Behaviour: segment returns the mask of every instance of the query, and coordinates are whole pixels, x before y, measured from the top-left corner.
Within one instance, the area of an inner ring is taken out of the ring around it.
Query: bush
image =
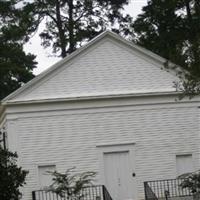
[[[184,189],[185,188],[189,189],[193,195],[194,199],[195,200],[199,200],[200,198],[200,171],[196,171],[198,172],[189,173],[185,174],[179,177],[184,179],[180,186]]]
[[[91,171],[80,173],[75,173],[74,168],[70,168],[64,173],[60,173],[55,171],[53,172],[47,172],[50,173],[53,177],[53,184],[47,189],[55,193],[61,197],[64,197],[66,194],[69,199],[79,199],[84,196],[81,193],[82,189],[85,187],[91,186],[95,176],[96,176],[96,173],[94,172],[89,172]]]
[[[25,178],[28,172],[24,170],[22,170],[22,168],[17,166],[17,159],[18,157],[16,153],[13,153],[5,149],[3,149],[0,145],[0,199],[3,200],[16,200],[20,199],[21,195],[22,195],[19,188],[22,187],[25,183]]]

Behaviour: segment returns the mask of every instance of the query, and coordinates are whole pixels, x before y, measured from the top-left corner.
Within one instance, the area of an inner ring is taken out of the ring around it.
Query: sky
[[[51,50],[50,48],[44,49],[41,45],[41,40],[38,33],[37,32],[25,46],[25,51],[33,54],[37,56],[36,59],[36,60],[38,63],[37,68],[32,72],[36,75],[40,74],[40,73],[54,64],[60,60],[61,58],[56,57],[52,55]],[[130,1],[129,5],[125,7],[125,11],[129,14],[135,19],[137,15],[141,13],[141,8],[147,4],[147,0],[130,0]],[[39,33],[41,29],[42,31],[42,27],[39,27],[38,31]]]

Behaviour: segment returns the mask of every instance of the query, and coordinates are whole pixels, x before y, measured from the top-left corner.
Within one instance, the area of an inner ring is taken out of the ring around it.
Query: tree
[[[196,171],[198,172],[189,173],[181,175],[180,178],[184,179],[183,180],[181,184],[179,185],[184,189],[189,189],[193,195],[194,199],[195,200],[199,200],[200,198],[200,171]]]
[[[53,172],[49,172],[53,177],[53,184],[49,187],[49,191],[51,191],[55,193],[61,197],[61,198],[66,196],[67,194],[68,199],[72,199],[77,200],[83,197],[84,194],[85,196],[85,192],[83,195],[82,189],[86,187],[91,186],[95,176],[96,176],[96,173],[94,172],[88,172],[78,173],[74,173],[74,168],[70,168],[64,173],[60,173],[55,171]]]
[[[45,29],[39,34],[42,39],[42,44],[45,48],[51,46],[53,50],[53,53],[59,53],[59,56],[64,57],[66,56],[82,45],[86,41],[90,40],[109,27],[112,27],[114,31],[122,33],[126,35],[129,34],[129,22],[131,21],[131,17],[128,15],[123,15],[123,6],[128,4],[128,0],[93,0],[95,1],[87,0],[35,0],[31,3],[27,3],[25,7],[24,12],[28,20],[34,27],[38,27],[43,21],[45,25]]]
[[[152,0],[148,1],[148,5],[143,8],[143,12],[136,20],[133,24],[133,28],[135,32],[135,41],[139,44],[152,51],[173,62],[187,70],[190,73],[184,73],[182,77],[184,77],[178,85],[177,83],[177,88],[181,90],[187,94],[192,96],[192,95],[200,93],[200,34],[199,36],[200,28],[200,1],[196,0],[174,0],[170,1],[164,0]]]
[[[32,70],[36,67],[35,56],[31,54],[26,54],[23,49],[23,44],[27,39],[28,31],[30,31],[24,17],[21,13],[22,9],[16,7],[18,3],[22,3],[18,0],[12,0],[10,1],[0,1],[0,21],[2,22],[0,25],[0,100],[9,94],[34,77]]]
[[[19,200],[19,198],[21,195],[21,193],[19,189],[21,187],[25,184],[25,178],[28,172],[24,170],[22,170],[22,168],[17,166],[17,154],[11,152],[6,149],[3,149],[3,148],[0,142],[0,199],[5,200]]]

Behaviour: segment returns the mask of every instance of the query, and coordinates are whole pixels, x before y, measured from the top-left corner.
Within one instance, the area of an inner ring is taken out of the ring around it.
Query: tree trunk
[[[60,9],[60,4],[59,0],[57,0],[56,3],[56,13],[57,25],[59,34],[60,42],[61,54],[62,58],[66,57],[67,54],[66,49],[66,41],[64,31],[62,27],[62,23],[63,23],[61,18]]]
[[[187,13],[187,17],[190,23],[192,20],[191,10],[190,5],[190,0],[185,0],[185,4]]]
[[[68,15],[69,13],[69,48],[68,52],[71,53],[75,50],[75,46],[74,35],[74,28],[73,13],[73,9],[74,5],[73,4],[73,0],[69,0],[68,7],[69,5]]]

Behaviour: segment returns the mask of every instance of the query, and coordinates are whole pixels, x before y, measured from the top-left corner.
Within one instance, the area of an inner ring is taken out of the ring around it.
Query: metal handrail
[[[54,192],[47,189],[42,189],[33,191],[32,194],[32,200],[112,200],[112,198],[104,185],[97,185],[95,186],[83,187],[80,191],[80,193],[75,196],[73,194],[72,196],[65,194],[62,197],[57,194]],[[72,187],[71,189],[73,189]]]
[[[105,186],[104,185],[102,186],[103,192],[103,200],[112,200],[112,198]]]
[[[155,200],[151,198],[151,195],[154,194],[157,199],[168,199],[172,197],[184,197],[191,196],[193,195],[191,191],[187,188],[183,188],[182,189],[181,184],[185,179],[180,178],[176,179],[170,179],[162,180],[148,181],[144,182],[144,184],[145,196],[146,200]],[[148,194],[148,187],[151,189],[152,193],[150,191]]]
[[[144,182],[145,199],[148,200],[158,200],[157,196],[155,194],[152,190],[150,186],[149,187],[148,182]]]

